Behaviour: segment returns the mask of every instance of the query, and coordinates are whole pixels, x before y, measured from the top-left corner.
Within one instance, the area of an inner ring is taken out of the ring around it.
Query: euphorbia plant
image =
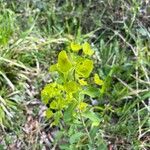
[[[68,50],[62,50],[59,54],[57,63],[51,66],[49,70],[54,77],[54,81],[51,83],[47,84],[44,88],[41,93],[42,101],[49,107],[46,112],[47,119],[48,118],[53,118],[53,121],[51,125],[58,125],[60,122],[60,120],[63,120],[66,124],[75,122],[76,121],[83,121],[84,119],[88,119],[92,122],[92,126],[98,126],[100,121],[99,117],[95,113],[90,103],[90,99],[94,97],[98,97],[100,93],[100,89],[101,88],[97,87],[103,85],[103,81],[99,78],[98,74],[92,75],[92,72],[94,67],[94,63],[90,56],[92,56],[94,52],[91,48],[90,44],[86,42],[81,45],[77,43],[72,42],[70,45]],[[98,84],[96,86],[94,84]]]

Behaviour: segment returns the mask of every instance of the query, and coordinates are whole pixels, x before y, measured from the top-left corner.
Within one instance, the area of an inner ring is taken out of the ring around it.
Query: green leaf
[[[70,147],[69,146],[71,145],[67,144],[62,144],[64,145],[59,145],[59,148],[62,150],[70,150]]]
[[[56,111],[58,112],[54,113],[54,120],[53,125],[58,125],[60,120],[61,119],[63,115],[61,111]]]
[[[85,133],[79,132],[78,132],[74,134],[70,137],[69,143],[70,141],[70,144],[73,144],[79,141],[80,139],[84,134]]]
[[[88,59],[85,59],[85,60],[77,64],[76,69],[76,73],[80,76],[86,78],[88,78],[93,69],[93,61]]]
[[[83,91],[82,92],[82,93],[89,96],[93,98],[95,97],[99,97],[100,95],[100,90],[98,88],[90,86],[89,86]]]
[[[61,73],[62,72],[63,73],[67,72],[71,69],[72,65],[67,55],[66,50],[65,52],[64,50],[60,52],[58,56],[58,67]]]
[[[0,144],[0,150],[4,150],[4,146]]]
[[[91,120],[92,122],[92,126],[98,126],[100,122],[100,118],[93,112],[91,111],[87,111],[83,113],[82,112],[82,116]]]
[[[67,124],[68,123],[73,120],[73,114],[75,111],[75,107],[76,109],[77,104],[74,100],[68,107],[65,111],[64,114],[64,120]]]
[[[5,118],[5,114],[4,110],[0,107],[0,125],[4,126],[3,125],[3,121]]]
[[[111,77],[109,76],[107,76],[106,79],[105,79],[101,89],[100,90],[101,96],[102,96],[106,93],[107,93],[108,90],[110,86],[111,81]]]

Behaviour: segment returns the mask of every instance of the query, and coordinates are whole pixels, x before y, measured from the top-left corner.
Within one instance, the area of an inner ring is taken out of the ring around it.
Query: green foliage
[[[54,82],[47,84],[44,88],[41,93],[42,101],[49,106],[46,112],[47,118],[52,118],[53,120],[52,125],[57,125],[61,126],[61,122],[62,120],[70,127],[71,124],[77,122],[82,128],[86,128],[84,121],[87,120],[91,123],[91,128],[100,124],[100,117],[97,113],[93,111],[91,105],[85,102],[91,99],[89,98],[100,97],[100,88],[93,84],[101,85],[102,80],[99,79],[98,75],[96,75],[96,83],[92,76],[93,67],[93,61],[90,57],[94,52],[90,47],[90,46],[87,42],[82,45],[71,43],[71,49],[68,50],[68,52],[64,51],[64,50],[59,53],[58,58],[58,62],[50,67],[50,72],[54,72],[55,76],[58,75]],[[70,144],[76,143],[83,137],[83,133],[78,132],[80,133],[71,135],[70,140]],[[84,51],[79,55],[79,49]],[[94,87],[95,94],[91,95]],[[91,140],[89,133],[87,132],[89,140]],[[90,97],[86,98],[86,96],[87,95]],[[92,81],[92,84],[89,82]],[[77,128],[79,128],[78,126],[77,124]]]
[[[8,127],[10,127],[12,123],[11,120],[14,116],[14,113],[17,109],[17,105],[16,101],[12,101],[10,97],[7,97],[3,95],[8,93],[2,89],[1,88],[0,95],[0,125],[3,129],[7,126]]]
[[[53,113],[54,117],[56,113],[61,112],[58,114],[62,114],[63,111],[68,109],[72,104],[72,103],[76,104],[76,106],[72,112],[73,113],[80,111],[85,111],[84,109],[89,104],[83,103],[85,94],[83,91],[86,90],[89,85],[89,84],[85,85],[81,83],[81,79],[84,80],[89,81],[90,79],[88,78],[90,75],[93,69],[93,62],[89,57],[88,59],[85,52],[84,54],[84,51],[89,51],[89,46],[87,42],[82,45],[81,47],[78,43],[78,47],[82,48],[83,47],[84,48],[83,54],[79,55],[77,51],[75,49],[73,43],[71,43],[71,50],[68,52],[64,51],[64,50],[59,53],[58,58],[58,62],[50,67],[50,72],[53,71],[57,72],[57,79],[53,82],[45,86],[45,87],[41,93],[42,99],[45,104],[49,104],[50,108],[48,109],[48,116],[53,116],[49,109],[54,110],[58,112]],[[72,114],[73,117],[73,115],[77,116],[78,114],[77,112],[76,114]],[[56,124],[56,122],[54,119],[54,124]],[[86,48],[85,45],[86,44],[88,45]],[[58,116],[61,118],[62,116],[63,115]],[[90,51],[92,51],[91,48]],[[88,107],[87,110],[89,109]]]
[[[150,77],[150,53],[149,11],[150,6],[148,1],[134,0],[129,1],[117,0],[107,0],[103,1],[91,0],[84,1],[80,0],[53,0],[49,1],[33,0],[12,0],[0,0],[0,36],[0,73],[0,125],[0,144],[2,149],[10,149],[18,145],[23,149],[44,149],[85,150],[90,149],[103,150],[107,150],[110,145],[115,149],[136,149],[150,149],[149,138],[149,133],[150,121],[149,117]],[[54,121],[57,126],[49,128],[49,121],[44,122],[41,118],[41,104],[37,100],[44,83],[50,80],[47,74],[48,62],[52,64],[56,62],[57,52],[63,49],[67,42],[74,39],[78,39],[69,45],[69,49],[66,48],[60,55],[60,61],[50,67],[51,76],[54,84],[46,85],[48,91],[43,102],[47,105],[46,115],[50,120],[52,126]],[[38,134],[26,135],[24,129],[29,122],[27,118],[28,112],[31,117],[35,117],[38,122],[38,131],[33,130]],[[87,42],[78,44],[87,40],[94,45],[94,55],[91,47]],[[85,69],[81,68],[88,65],[91,67]],[[26,139],[28,135],[33,140]],[[22,112],[19,107],[23,105]],[[64,68],[63,62],[67,62]],[[44,136],[44,143],[41,142]],[[55,94],[58,98],[53,98]],[[65,101],[62,101],[62,96]],[[93,59],[91,61],[91,54]]]
[[[8,9],[1,9],[0,12],[0,44],[4,44],[3,45],[7,44],[7,43],[12,35],[14,31],[14,23],[15,21],[14,12]]]

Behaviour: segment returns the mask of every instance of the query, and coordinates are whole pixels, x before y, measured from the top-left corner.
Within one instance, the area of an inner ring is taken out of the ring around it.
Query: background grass
[[[51,129],[48,122],[44,119],[43,114],[45,107],[40,100],[40,92],[44,85],[51,80],[48,71],[49,65],[53,64],[56,60],[57,55],[60,50],[64,49],[68,41],[76,39],[80,41],[88,40],[92,44],[95,51],[94,59],[96,64],[96,70],[103,79],[107,79],[106,87],[100,99],[96,99],[98,105],[92,107],[98,107],[102,120],[100,127],[90,133],[94,140],[94,149],[106,149],[112,147],[117,150],[120,149],[150,149],[150,122],[149,118],[150,112],[150,56],[150,33],[149,29],[150,21],[150,5],[149,1],[133,0],[128,1],[120,0],[107,0],[103,1],[91,0],[84,1],[78,0],[74,0],[70,1],[66,0],[46,0],[41,1],[37,0],[23,1],[16,0],[12,1],[2,0],[0,2],[0,125],[0,145],[2,149],[41,149],[46,147],[49,149],[63,149],[64,142],[69,143],[70,149],[84,149],[85,143],[71,144],[69,142],[71,131],[66,132],[65,129],[56,136],[56,132],[58,131],[58,127]],[[76,127],[71,127],[75,131]],[[64,141],[62,141],[62,132]]]

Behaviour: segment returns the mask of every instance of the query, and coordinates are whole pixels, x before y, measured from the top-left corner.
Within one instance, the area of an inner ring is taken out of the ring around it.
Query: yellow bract
[[[81,84],[79,85],[85,86],[83,85],[87,85],[87,81],[83,80],[85,79],[80,79],[77,81]]]
[[[60,52],[58,56],[58,67],[61,72],[64,73],[70,70],[72,66],[72,65],[67,55],[66,50],[65,52],[64,50]]]
[[[63,86],[58,84],[54,82],[55,83],[51,83],[47,84],[41,92],[42,99],[45,104],[49,103],[50,100],[55,97],[63,95],[61,93],[62,89],[63,91]]]
[[[93,61],[88,59],[85,59],[84,61],[77,64],[76,69],[77,74],[82,77],[88,78],[93,69]]]
[[[46,112],[46,117],[49,119],[53,117],[53,112],[49,109],[47,109]]]
[[[56,109],[55,110],[59,109],[59,107],[56,100],[54,102],[53,100],[50,104],[50,108],[52,109]]]
[[[69,93],[74,93],[78,91],[79,90],[79,86],[75,81],[71,81],[65,84],[65,90]]]
[[[95,74],[94,77],[94,82],[98,85],[103,85],[104,83],[104,81],[99,78],[98,74]]]
[[[72,51],[77,52],[81,49],[82,49],[81,45],[79,44],[77,44],[73,42],[71,42],[71,47]]]
[[[51,65],[49,69],[50,73],[51,72],[57,71],[58,67],[57,69],[57,64],[53,64],[55,65]]]
[[[88,104],[84,102],[80,102],[78,106],[78,109],[81,111],[85,111],[87,106],[88,106]]]
[[[94,51],[92,50],[90,44],[87,42],[86,42],[81,46],[80,44],[73,42],[71,42],[71,47],[72,51],[77,52],[81,49],[82,49],[84,54],[87,55],[91,56],[92,54],[93,56]]]
[[[90,56],[93,55],[94,52],[91,48],[90,44],[87,42],[85,42],[82,46],[83,50],[83,53]]]

